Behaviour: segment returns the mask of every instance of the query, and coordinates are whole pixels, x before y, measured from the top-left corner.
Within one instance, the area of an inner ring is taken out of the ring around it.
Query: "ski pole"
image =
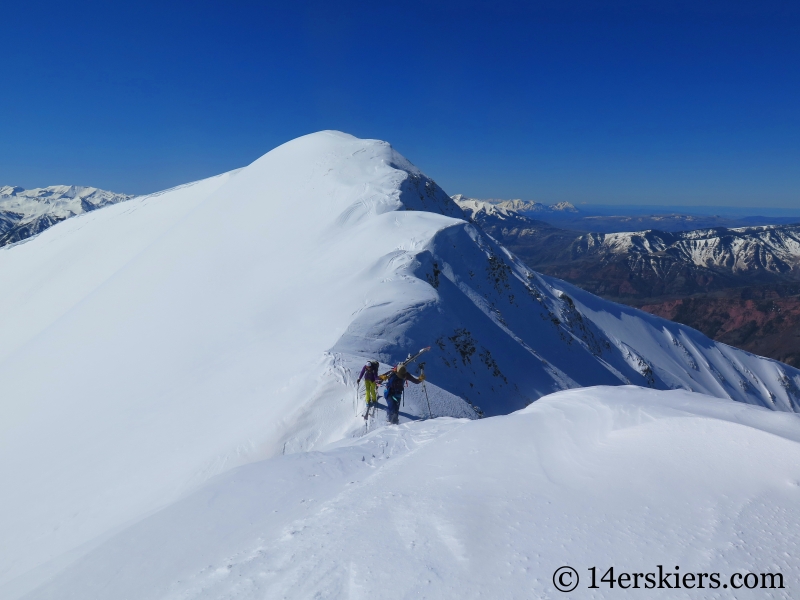
[[[431,419],[432,417],[432,413],[428,395],[424,379],[422,383],[422,384],[429,410],[429,415]],[[420,363],[420,372],[423,376],[424,374],[424,369],[425,363],[423,362],[424,363]]]
[[[428,406],[429,410],[429,417],[432,418],[432,413],[428,396],[425,384],[423,381],[423,389],[425,393]]]

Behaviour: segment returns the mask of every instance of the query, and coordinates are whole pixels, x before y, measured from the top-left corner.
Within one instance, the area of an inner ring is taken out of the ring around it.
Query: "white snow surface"
[[[679,388],[782,411],[797,411],[800,371],[714,342],[692,329],[601,300],[563,282],[532,273],[482,231],[465,221],[460,208],[437,186],[386,143],[322,131],[285,144],[241,170],[111,206],[64,221],[22,244],[0,248],[0,462],[0,598],[56,593],[107,544],[144,516],[174,505],[218,475],[274,456],[318,449],[364,434],[353,383],[366,357],[378,357],[385,368],[428,345],[426,386],[409,387],[402,412],[403,423],[429,416],[450,418],[370,434],[366,439],[414,445],[413,435],[437,437],[441,431],[466,427],[460,419],[509,414],[552,392],[582,386],[635,384],[663,389]],[[258,464],[305,464],[314,454]],[[142,598],[154,591],[144,577]],[[263,483],[278,494],[282,483]],[[389,557],[376,551],[373,563]],[[186,589],[173,597],[193,597]],[[730,402],[730,411],[747,409]]]
[[[340,598],[523,599],[648,597],[663,598],[797,598],[800,578],[798,520],[800,516],[800,417],[681,391],[657,391],[629,386],[588,388],[556,393],[514,414],[478,420],[442,418],[381,429],[320,451],[283,456],[244,466],[219,476],[188,497],[116,534],[27,597],[38,600],[67,598],[188,599]],[[609,566],[619,573],[658,573],[658,564],[670,573],[706,573],[703,589],[645,589],[645,575],[639,581],[640,589],[611,589],[599,581]],[[784,589],[709,589],[715,572],[720,585],[748,572],[782,574]],[[575,568],[581,578],[578,589],[566,596],[554,588],[552,574],[565,564]],[[596,567],[599,590],[588,590],[592,566]]]

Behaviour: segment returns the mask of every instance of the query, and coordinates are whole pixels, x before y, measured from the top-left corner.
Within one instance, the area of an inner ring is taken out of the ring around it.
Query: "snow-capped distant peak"
[[[460,195],[452,197],[459,206],[469,214],[474,217],[475,214],[484,213],[487,215],[497,216],[501,218],[505,217],[512,216],[513,212],[507,208],[501,206],[487,201],[465,198]]]
[[[2,186],[0,189],[0,197],[15,195],[25,191],[24,188],[17,186]]]
[[[563,201],[558,203],[557,203],[550,206],[551,210],[557,211],[568,212],[579,212],[573,204],[569,202]]]
[[[553,212],[579,212],[574,205],[568,202],[561,202],[549,205],[534,201],[526,201],[519,199],[504,200],[494,199],[481,200],[467,197],[462,194],[458,194],[450,197],[460,205],[469,202],[475,202],[500,208],[521,213],[540,212],[548,213]]]
[[[18,186],[5,186],[0,189],[0,210],[20,210],[26,213],[39,213],[43,211],[42,207],[60,204],[66,209],[71,209],[74,203],[76,208],[84,201],[96,207],[114,203],[132,198],[132,195],[122,194],[99,189],[95,187],[58,185],[26,190]],[[84,211],[79,209],[75,214]]]
[[[724,228],[704,229],[671,233],[655,230],[602,234],[586,234],[575,241],[576,252],[583,254],[611,254],[627,257],[630,262],[640,262],[645,259],[663,263],[665,255],[669,260],[706,268],[720,268],[737,273],[766,271],[776,273],[796,273],[800,263],[800,226],[794,225],[762,226],[731,229]]]
[[[121,194],[93,187],[58,185],[26,190],[18,186],[0,186],[0,246],[22,240],[36,234],[65,219],[106,206],[131,199],[133,195]]]

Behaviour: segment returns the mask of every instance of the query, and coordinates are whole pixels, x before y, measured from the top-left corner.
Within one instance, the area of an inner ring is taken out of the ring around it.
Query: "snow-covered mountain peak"
[[[455,202],[472,217],[479,214],[484,214],[493,216],[502,219],[508,218],[516,215],[515,211],[505,207],[485,201],[466,198],[460,195],[457,195],[452,197]]]
[[[258,187],[260,181],[304,181],[309,190],[331,188],[331,192],[325,197],[315,194],[301,194],[307,201],[306,209],[318,213],[318,220],[331,217],[330,211],[341,211],[332,222],[338,225],[353,222],[369,215],[374,216],[390,211],[411,210],[430,212],[463,219],[465,215],[454,201],[387,142],[379,140],[363,140],[338,131],[323,131],[301,137],[282,145],[261,157],[245,169],[230,185]],[[288,164],[292,165],[291,171],[280,173]]]
[[[0,249],[0,441],[0,481],[4,481],[0,527],[0,587],[34,568],[39,581],[68,562],[50,558],[79,556],[113,530],[175,500],[235,466],[274,456],[312,449],[366,432],[354,384],[365,359],[380,359],[383,370],[428,345],[425,385],[406,388],[402,421],[441,416],[472,418],[513,413],[549,393],[582,386],[632,384],[661,389],[682,389],[788,412],[800,411],[800,371],[717,343],[690,328],[599,299],[564,282],[533,273],[472,222],[455,202],[386,143],[323,131],[284,144],[241,170],[115,205],[59,224],[26,243]]]

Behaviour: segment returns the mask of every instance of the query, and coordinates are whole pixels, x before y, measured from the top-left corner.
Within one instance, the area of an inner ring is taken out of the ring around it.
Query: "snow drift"
[[[300,453],[248,465],[216,478],[197,492],[111,538],[29,597],[38,600],[82,597],[144,599],[381,598],[561,598],[552,581],[553,571],[566,564],[575,568],[583,581],[570,598],[626,597],[703,598],[734,592],[737,598],[796,598],[800,567],[795,559],[799,540],[794,524],[800,517],[800,419],[791,415],[679,391],[664,392],[631,387],[578,389],[551,395],[513,415],[476,421],[437,419],[382,429],[321,452]],[[616,572],[657,572],[660,564],[669,572],[718,574],[718,590],[707,575],[700,590],[695,576],[692,589],[641,589],[610,588],[599,580],[612,565]],[[785,588],[745,590],[719,589],[734,573],[781,574]],[[599,590],[589,590],[591,566],[596,566]]]
[[[664,389],[679,388],[785,411],[798,410],[799,371],[713,342],[694,330],[598,299],[564,283],[532,273],[472,223],[439,187],[383,142],[357,139],[337,132],[321,132],[285,144],[241,170],[69,219],[24,243],[0,251],[0,355],[0,478],[4,483],[0,506],[0,590],[18,594],[35,587],[87,552],[120,527],[178,499],[216,475],[240,465],[284,453],[313,449],[360,433],[364,423],[355,417],[353,380],[365,357],[375,356],[388,366],[423,346],[432,345],[425,401],[419,388],[409,388],[403,415],[469,417],[508,414],[551,392],[580,386],[635,384]]]

